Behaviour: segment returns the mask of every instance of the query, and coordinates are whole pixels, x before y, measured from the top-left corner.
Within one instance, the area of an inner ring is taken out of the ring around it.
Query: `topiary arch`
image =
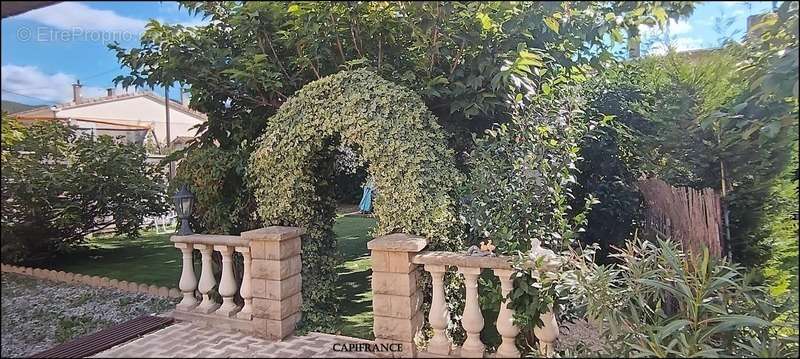
[[[303,297],[305,319],[315,322],[335,312],[335,242],[332,228],[335,214],[335,204],[333,195],[334,151],[339,143],[359,149],[376,184],[377,192],[374,203],[374,214],[377,220],[374,235],[396,232],[411,233],[427,237],[434,249],[454,249],[461,240],[453,192],[462,178],[455,167],[453,152],[447,147],[444,133],[421,99],[410,90],[385,80],[372,72],[364,69],[337,73],[308,84],[287,101],[269,121],[266,131],[260,138],[250,159],[248,178],[258,204],[258,214],[266,225],[292,225],[306,228],[307,233],[303,239]]]

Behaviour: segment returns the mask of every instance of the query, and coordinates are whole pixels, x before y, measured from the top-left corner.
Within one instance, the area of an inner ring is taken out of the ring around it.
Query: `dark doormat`
[[[31,355],[30,358],[78,358],[87,357],[95,354],[141,336],[152,331],[162,328],[172,323],[175,319],[171,318],[154,316],[143,316],[138,318],[107,328],[95,333],[77,338],[41,352]]]

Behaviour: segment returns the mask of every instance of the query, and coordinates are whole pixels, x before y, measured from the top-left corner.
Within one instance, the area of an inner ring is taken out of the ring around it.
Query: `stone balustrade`
[[[301,228],[273,226],[245,232],[239,236],[195,234],[186,236],[172,236],[171,240],[182,253],[182,270],[179,286],[183,298],[172,315],[177,319],[204,323],[209,326],[242,331],[262,337],[280,340],[291,334],[300,318],[300,309],[302,301],[301,286],[301,236],[304,232]],[[243,258],[242,282],[239,286],[234,276],[233,255],[237,251]],[[218,284],[214,275],[212,253],[217,251],[221,257],[221,276]],[[192,256],[195,249],[201,254],[201,265],[199,281],[196,276]],[[242,297],[242,306],[238,305],[234,299],[237,293]],[[221,303],[215,300],[214,287],[222,299]]]
[[[391,234],[374,239],[368,243],[373,263],[373,284],[374,332],[377,342],[403,342],[403,352],[394,355],[409,357],[430,356],[483,357],[486,353],[480,334],[485,324],[479,304],[478,279],[483,269],[489,269],[499,278],[503,297],[507,296],[513,288],[513,271],[509,257],[470,256],[464,253],[432,251],[423,251],[427,244],[425,238],[402,234]],[[444,291],[444,275],[449,268],[455,268],[464,278],[466,297],[461,323],[468,336],[462,346],[457,347],[447,335],[447,328],[450,317]],[[496,325],[502,341],[494,357],[520,357],[521,353],[516,347],[515,340],[520,330],[513,322],[514,313],[504,301],[501,306]],[[418,352],[413,339],[424,323],[421,285],[418,281],[422,270],[429,272],[432,280],[432,300],[428,320],[434,333],[424,351]],[[542,317],[544,325],[533,330],[539,341],[540,355],[553,356],[553,344],[558,335],[558,325],[551,310]]]

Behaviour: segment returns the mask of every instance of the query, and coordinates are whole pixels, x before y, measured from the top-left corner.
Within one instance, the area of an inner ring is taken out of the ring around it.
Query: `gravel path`
[[[603,340],[601,334],[601,330],[594,325],[583,319],[580,319],[573,322],[568,322],[563,324],[560,329],[561,332],[558,341],[558,349],[567,351],[568,357],[578,355],[583,356],[590,355],[594,357],[601,356],[603,345]]]
[[[1,357],[16,357],[27,356],[80,336],[98,331],[112,324],[123,322],[144,315],[165,312],[174,308],[176,301],[142,294],[130,293],[108,288],[96,288],[84,285],[59,283],[10,273],[2,273],[2,348],[0,352]]]

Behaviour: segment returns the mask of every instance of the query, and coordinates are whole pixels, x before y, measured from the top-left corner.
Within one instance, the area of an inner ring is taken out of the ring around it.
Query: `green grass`
[[[172,287],[177,287],[181,269],[181,258],[180,253],[169,240],[169,234],[156,234],[152,232],[144,232],[141,238],[132,240],[122,237],[101,237],[92,239],[84,246],[75,251],[43,265],[47,268],[88,275],[104,276],[121,280]],[[337,284],[337,298],[339,302],[340,312],[334,327],[334,333],[342,335],[372,340],[374,338],[371,282],[372,264],[366,243],[373,238],[368,234],[376,223],[374,219],[357,216],[337,217],[334,226],[334,231],[342,262],[336,269],[339,276]],[[59,329],[68,334],[73,329],[82,325],[78,320],[59,323]],[[72,304],[79,305],[91,299],[90,297],[79,297]],[[497,313],[485,313],[487,323],[492,323]],[[500,338],[495,332],[484,335]],[[200,269],[196,264],[195,273],[199,275]]]
[[[115,279],[171,287],[177,287],[180,276],[181,260],[180,252],[175,248],[169,240],[169,234],[156,234],[152,232],[144,232],[141,238],[133,239],[122,237],[97,237],[70,253],[61,256],[55,260],[42,265],[47,268],[88,275],[104,276]]]
[[[338,334],[367,339],[375,339],[372,330],[373,322],[371,280],[372,268],[370,256],[366,246],[367,242],[372,239],[369,232],[375,224],[375,220],[371,218],[357,217],[338,217],[334,226],[338,246],[344,262],[337,267],[339,278],[337,285],[337,292],[340,303],[340,315],[336,324]]]
[[[140,239],[128,239],[124,237],[100,237],[91,239],[87,244],[74,251],[42,265],[47,268],[88,275],[104,276],[115,279],[177,288],[181,270],[181,254],[169,241],[169,234],[156,234],[152,232],[145,232]],[[371,218],[350,216],[337,218],[334,227],[335,234],[343,261],[337,268],[339,279],[337,286],[337,293],[341,311],[339,319],[335,326],[338,334],[368,339],[373,339],[372,324],[371,260],[366,245],[371,238],[368,233],[375,224],[375,220]],[[200,268],[195,268],[198,275]]]

